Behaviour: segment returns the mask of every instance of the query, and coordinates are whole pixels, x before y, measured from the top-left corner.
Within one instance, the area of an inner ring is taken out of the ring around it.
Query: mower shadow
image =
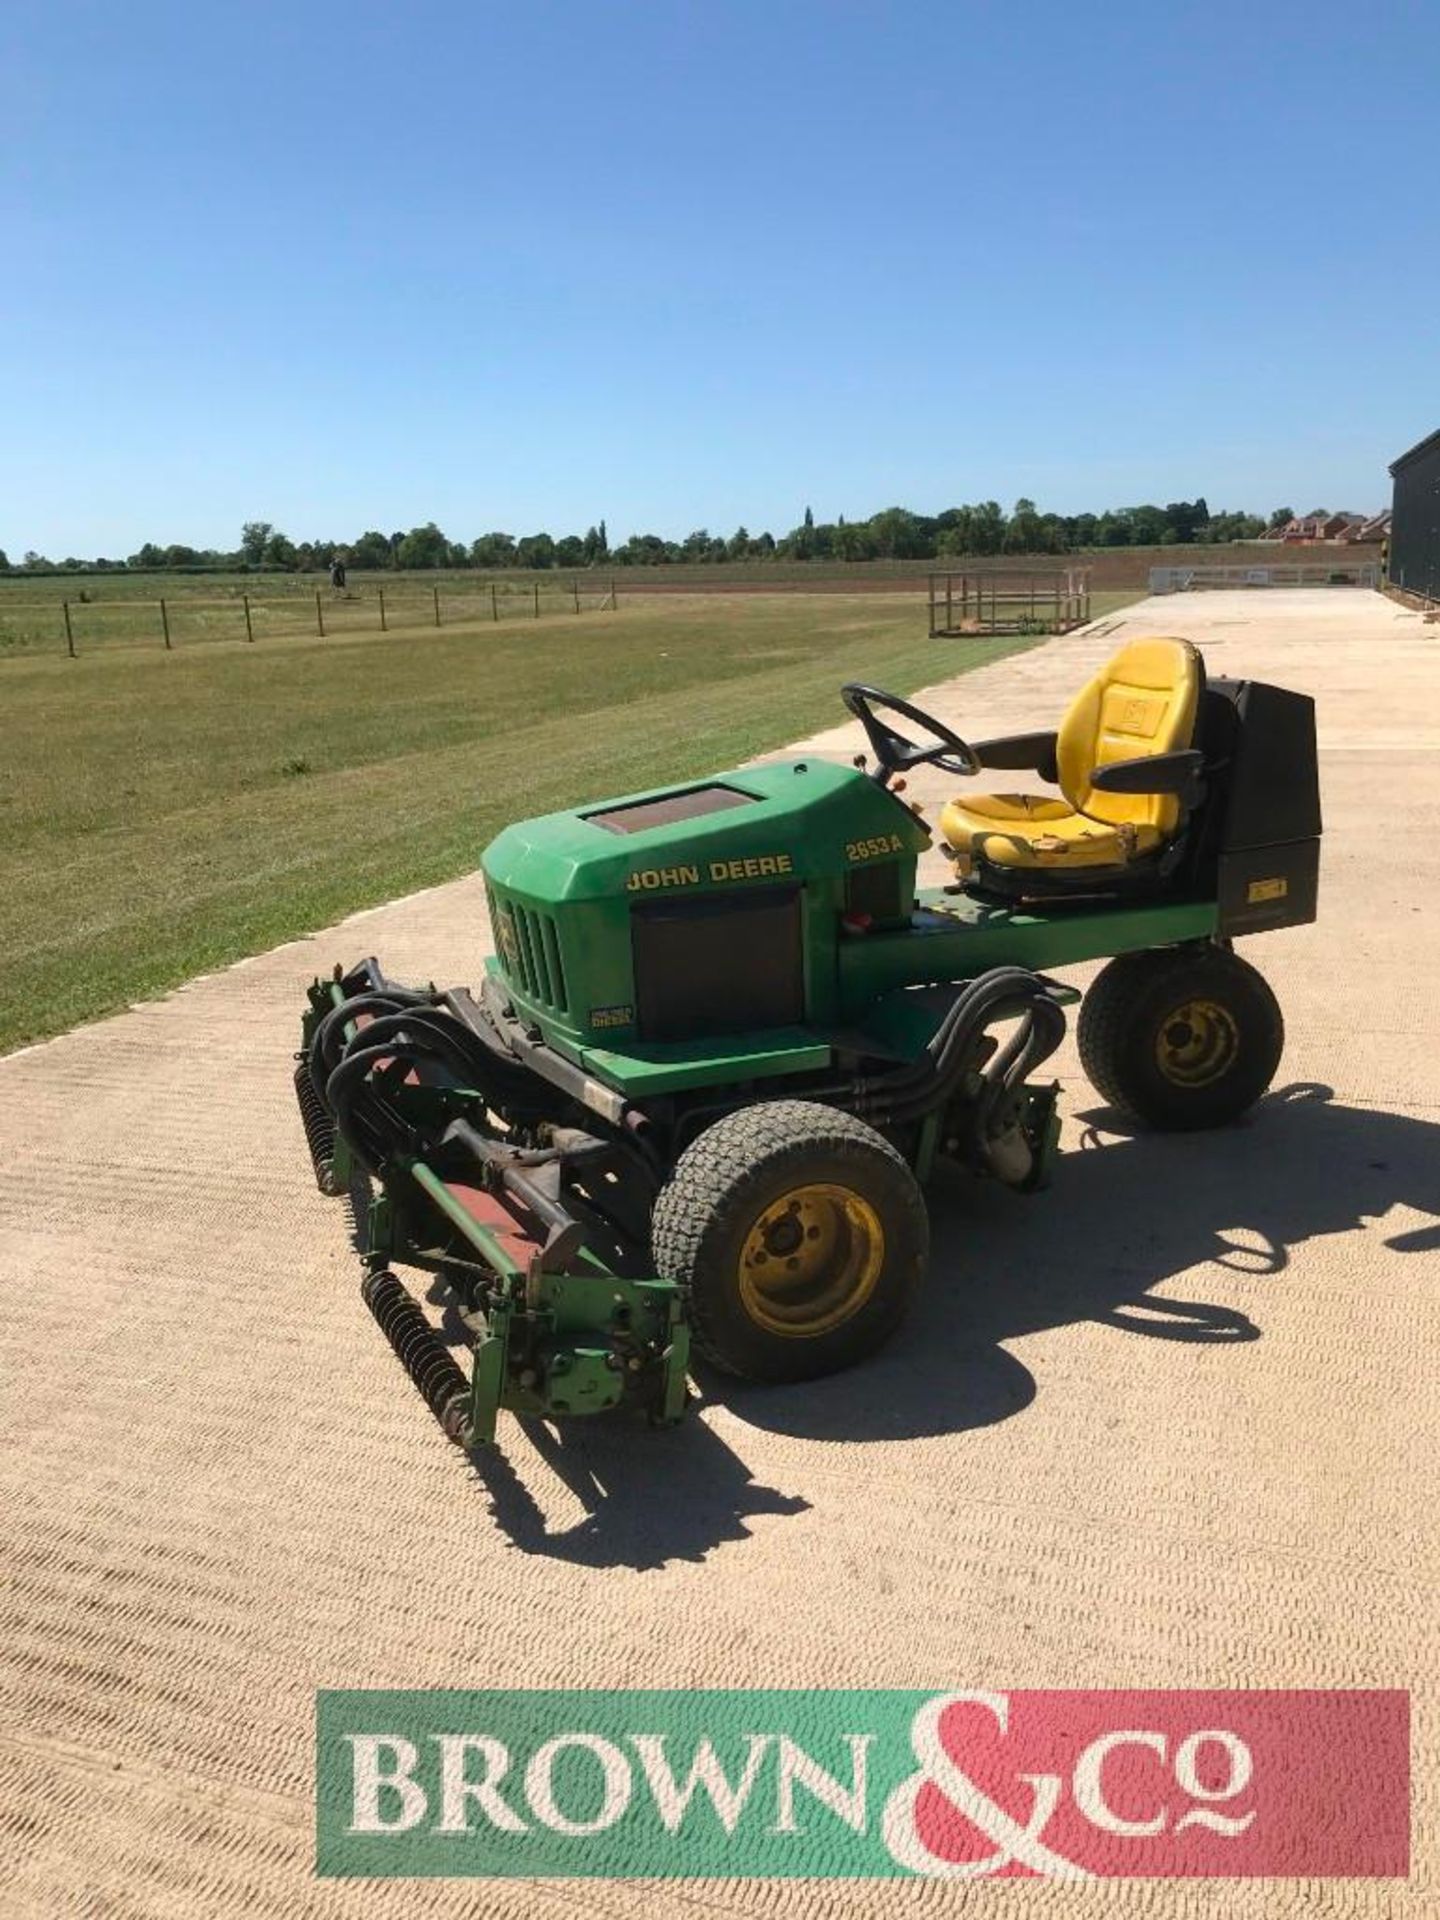
[[[553,1424],[529,1418],[515,1422],[543,1461],[587,1511],[578,1524],[551,1532],[541,1507],[502,1450],[472,1454],[473,1469],[489,1496],[496,1522],[520,1550],[595,1568],[622,1566],[646,1571],[676,1560],[702,1561],[714,1547],[750,1536],[749,1520],[759,1514],[793,1515],[809,1509],[809,1501],[757,1483],[744,1463],[708,1425],[693,1416],[675,1428],[648,1433],[635,1419],[618,1416]],[[654,1472],[635,1473],[636,1446],[655,1449]],[[655,1498],[656,1475],[664,1489],[664,1499]]]
[[[1240,1344],[1260,1338],[1260,1327],[1235,1307],[1152,1295],[1149,1289],[1209,1261],[1250,1280],[1278,1283],[1294,1244],[1319,1235],[1358,1230],[1399,1203],[1437,1216],[1434,1223],[1383,1241],[1393,1252],[1440,1252],[1440,1125],[1386,1112],[1337,1104],[1329,1087],[1299,1083],[1271,1094],[1239,1127],[1188,1136],[1133,1133],[1107,1108],[1082,1114],[1081,1151],[1061,1155],[1050,1190],[1033,1199],[958,1174],[938,1176],[931,1193],[932,1264],[924,1297],[897,1339],[875,1360],[842,1375],[792,1388],[758,1388],[717,1381],[716,1395],[754,1427],[816,1440],[885,1440],[960,1432],[1010,1418],[1035,1398],[1036,1380],[1003,1343],[1037,1331],[1090,1320],[1131,1335],[1193,1343]]]
[[[648,1571],[674,1560],[701,1561],[716,1545],[749,1537],[748,1519],[761,1514],[791,1515],[807,1510],[810,1502],[756,1482],[745,1464],[705,1422],[689,1416],[676,1427],[649,1431],[637,1416],[622,1411],[579,1420],[554,1421],[518,1416],[501,1422],[498,1446],[471,1451],[471,1469],[490,1501],[494,1521],[520,1551],[596,1568],[618,1566]],[[552,1529],[543,1507],[514,1463],[527,1446],[585,1511],[580,1522]],[[433,1279],[426,1298],[441,1310],[439,1337],[455,1350],[473,1345],[445,1282]],[[653,1476],[634,1473],[635,1447],[654,1448],[667,1491],[666,1501],[655,1501]]]
[[[701,1368],[698,1379],[707,1401],[722,1403],[753,1428],[815,1440],[879,1441],[964,1432],[1010,1418],[1035,1398],[1035,1377],[1003,1344],[1029,1333],[1090,1320],[1129,1335],[1215,1345],[1251,1343],[1261,1330],[1244,1312],[1220,1304],[1155,1296],[1149,1289],[1207,1262],[1262,1285],[1281,1283],[1293,1244],[1318,1235],[1357,1230],[1400,1203],[1435,1216],[1433,1223],[1383,1241],[1398,1253],[1440,1252],[1440,1125],[1336,1103],[1328,1087],[1302,1083],[1271,1094],[1239,1128],[1185,1136],[1132,1133],[1108,1109],[1081,1114],[1080,1150],[1061,1156],[1051,1190],[1033,1200],[957,1174],[939,1177],[931,1194],[932,1266],[924,1297],[899,1337],[877,1358],[842,1375],[790,1388],[749,1387]],[[634,1419],[617,1416],[569,1423],[514,1422],[497,1450],[471,1457],[498,1526],[521,1551],[585,1566],[654,1569],[676,1560],[702,1561],[715,1547],[749,1537],[751,1518],[806,1512],[809,1501],[760,1483],[726,1441],[700,1418],[647,1436]],[[513,1460],[527,1443],[583,1510],[583,1519],[554,1530]],[[655,1449],[654,1471],[635,1473],[635,1448]]]

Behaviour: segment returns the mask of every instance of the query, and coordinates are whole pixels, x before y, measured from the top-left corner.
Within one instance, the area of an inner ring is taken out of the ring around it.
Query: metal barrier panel
[[[1282,563],[1255,566],[1213,565],[1154,567],[1149,570],[1149,592],[1157,594],[1217,587],[1352,586],[1374,589],[1379,586],[1379,569],[1375,562],[1346,562],[1337,560],[1310,564]]]

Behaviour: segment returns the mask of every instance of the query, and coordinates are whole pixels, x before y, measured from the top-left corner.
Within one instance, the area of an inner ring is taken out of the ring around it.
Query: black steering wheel
[[[884,785],[892,777],[921,764],[932,764],[955,775],[972,776],[981,771],[981,763],[970,746],[949,728],[913,704],[897,696],[863,684],[847,682],[840,691],[847,709],[862,723],[878,764],[872,777]],[[932,745],[919,744],[883,722],[877,715],[876,708],[899,714],[935,736]]]

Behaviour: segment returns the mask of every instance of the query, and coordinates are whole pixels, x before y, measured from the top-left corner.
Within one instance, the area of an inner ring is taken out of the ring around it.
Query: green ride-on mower
[[[548,1419],[631,1405],[663,1424],[683,1415],[691,1345],[714,1366],[754,1381],[801,1381],[859,1362],[896,1330],[928,1262],[924,1184],[942,1159],[1027,1191],[1042,1185],[1057,1142],[1056,1085],[1036,1078],[1080,995],[1049,970],[1109,958],[1081,1004],[1078,1039],[1084,1069],[1104,1099],[1153,1127],[1188,1130],[1232,1122],[1261,1096],[1279,1064],[1284,1028],[1271,988],[1232,948],[1236,937],[1315,918],[1320,824],[1312,701],[1257,681],[1211,680],[1188,642],[1158,637],[1130,643],[1081,691],[1056,730],[969,743],[907,701],[859,684],[842,693],[869,738],[871,766],[797,758],[528,820],[501,831],[481,859],[497,948],[478,990],[400,987],[371,959],[311,987],[294,1081],[320,1188],[362,1198],[363,1296],[448,1434],[467,1446],[492,1441],[499,1408]],[[939,826],[956,878],[916,894],[917,857],[932,841],[897,778],[926,762],[957,776],[1025,770],[1054,785],[1056,797],[967,793],[943,808]],[[392,1262],[438,1274],[451,1321],[447,1343],[392,1271]],[[471,1346],[468,1378],[452,1352]]]

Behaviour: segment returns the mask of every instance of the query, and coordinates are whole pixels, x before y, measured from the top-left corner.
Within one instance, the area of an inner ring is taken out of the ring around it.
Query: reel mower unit
[[[714,1366],[756,1381],[801,1381],[863,1360],[900,1324],[922,1279],[929,1246],[923,1187],[942,1160],[1027,1191],[1042,1187],[1057,1142],[1056,1085],[1039,1076],[1079,995],[1051,970],[1107,958],[1080,1011],[1079,1045],[1086,1072],[1107,1101],[1156,1127],[1202,1128],[1235,1120],[1265,1091],[1279,1062],[1284,1026],[1269,986],[1232,948],[1237,937],[1314,919],[1320,826],[1312,702],[1254,681],[1210,681],[1187,642],[1157,638],[1129,644],[1083,689],[1055,731],[969,743],[904,699],[854,684],[843,695],[869,736],[871,769],[802,758],[582,807],[507,827],[482,855],[496,950],[477,989],[399,986],[371,958],[310,987],[294,1081],[319,1187],[364,1205],[364,1299],[448,1434],[468,1446],[493,1440],[498,1410],[555,1418],[631,1406],[661,1424],[682,1417],[692,1344]],[[916,864],[932,836],[892,787],[897,774],[928,762],[967,780],[994,769],[1026,770],[1054,786],[1057,796],[960,793],[939,819],[954,881],[916,893]],[[440,1275],[449,1312],[444,1338],[392,1270],[399,1264]]]

